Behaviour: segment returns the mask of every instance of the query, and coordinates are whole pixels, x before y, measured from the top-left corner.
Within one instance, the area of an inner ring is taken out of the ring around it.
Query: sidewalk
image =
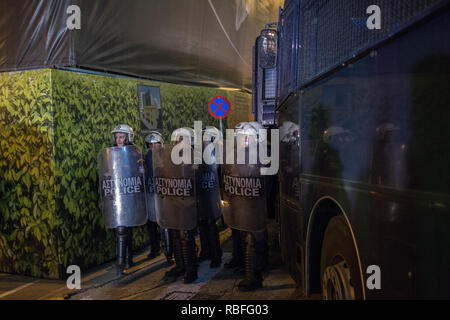
[[[71,290],[67,288],[65,281],[55,280],[37,279],[18,275],[0,274],[0,300],[60,300],[64,299],[83,300],[208,300],[226,299],[233,300],[247,299],[252,300],[270,300],[302,299],[301,295],[297,289],[293,280],[287,273],[281,261],[277,243],[276,224],[271,221],[269,229],[270,266],[264,276],[264,287],[254,292],[238,292],[237,285],[242,278],[231,270],[224,269],[223,265],[231,259],[232,246],[230,229],[223,230],[220,235],[223,253],[223,262],[220,268],[214,269],[209,268],[209,261],[205,261],[199,264],[198,278],[193,284],[183,284],[181,279],[171,283],[163,282],[163,276],[173,265],[168,264],[163,254],[151,260],[147,259],[148,247],[134,256],[135,265],[128,271],[126,276],[118,277],[115,274],[114,262],[110,262],[92,269],[86,274],[82,274],[81,290]]]

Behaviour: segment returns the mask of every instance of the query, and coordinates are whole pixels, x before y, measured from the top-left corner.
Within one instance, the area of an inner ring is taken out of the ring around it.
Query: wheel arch
[[[351,233],[358,262],[358,268],[360,272],[362,287],[363,299],[366,300],[365,286],[360,256],[358,247],[353,229],[346,213],[342,206],[333,198],[329,196],[324,196],[317,200],[311,210],[311,213],[308,222],[306,242],[306,262],[305,266],[306,272],[306,291],[307,295],[321,292],[320,273],[320,264],[322,247],[324,235],[329,222],[334,216],[341,215],[345,217],[346,223]]]

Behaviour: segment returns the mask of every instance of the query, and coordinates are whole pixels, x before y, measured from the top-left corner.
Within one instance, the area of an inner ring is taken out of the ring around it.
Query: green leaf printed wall
[[[55,278],[59,276],[58,241],[58,227],[60,222],[55,209],[55,175],[52,121],[51,70],[40,70],[14,73],[0,73],[0,262],[0,271]]]
[[[168,140],[172,131],[178,127],[187,126],[193,127],[194,120],[202,120],[203,124],[219,127],[218,121],[209,115],[207,109],[208,100],[217,95],[226,95],[233,106],[239,100],[240,107],[230,114],[233,124],[249,119],[250,95],[236,92],[205,88],[192,87],[122,78],[93,75],[57,70],[40,70],[0,74],[0,152],[0,272],[20,273],[38,277],[63,278],[67,265],[76,264],[83,269],[112,260],[115,256],[114,231],[104,228],[102,215],[98,207],[96,156],[100,149],[112,145],[110,131],[118,124],[127,123],[135,129],[137,146],[142,147],[144,136],[140,133],[139,122],[137,84],[160,86],[164,138]],[[148,236],[145,226],[133,228],[134,247],[139,248],[148,244]]]

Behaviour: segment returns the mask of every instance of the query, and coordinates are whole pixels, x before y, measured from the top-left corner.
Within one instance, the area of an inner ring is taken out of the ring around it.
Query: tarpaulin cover
[[[71,53],[72,46],[71,41],[72,34],[66,27],[66,20],[68,16],[65,12],[68,6],[70,5],[68,0],[0,0],[0,71],[7,71],[38,68],[51,66],[52,64],[73,65]]]
[[[267,23],[277,21],[282,0],[134,0],[130,1],[110,0],[20,0],[0,0],[0,71],[6,71],[44,67],[55,65],[78,67],[128,75],[169,82],[251,89],[251,79],[252,47],[256,38]],[[66,10],[72,4],[79,5],[81,16],[81,30],[68,30],[66,22],[73,13]]]

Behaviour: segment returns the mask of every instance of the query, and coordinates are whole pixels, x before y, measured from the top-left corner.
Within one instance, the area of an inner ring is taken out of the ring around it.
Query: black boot
[[[239,291],[253,291],[257,289],[262,287],[262,273],[259,266],[256,264],[262,259],[258,259],[257,254],[258,254],[255,249],[255,237],[250,233],[246,233],[246,243],[245,266],[245,279],[241,281],[238,285]]]
[[[178,230],[168,230],[169,232],[170,239],[172,246],[176,265],[170,270],[166,272],[165,277],[173,280],[182,275],[185,273],[185,264],[183,258],[183,253],[180,235],[180,231]]]
[[[148,229],[149,233],[150,243],[151,250],[147,257],[150,259],[152,259],[160,255],[160,241],[158,229],[158,226],[156,222],[148,221],[147,224]]]
[[[189,231],[185,231],[182,241],[183,256],[185,264],[185,268],[184,283],[191,283],[195,281],[198,277],[197,272],[197,263],[196,259],[197,255],[195,243],[193,230]]]
[[[128,226],[127,231],[128,236],[127,239],[126,254],[126,258],[125,269],[128,269],[134,266],[133,260],[132,245],[132,228]]]
[[[220,267],[220,266],[222,262],[222,252],[220,244],[220,237],[218,229],[216,224],[215,221],[211,221],[208,227],[208,235],[211,259],[210,268],[215,268]]]
[[[244,267],[244,253],[242,243],[241,235],[241,231],[234,229],[232,229],[232,236],[233,248],[232,259],[227,263],[223,266],[227,269],[231,269]]]
[[[162,241],[162,246],[165,257],[166,255],[166,260],[168,264],[173,264],[173,240],[171,240],[171,235],[168,229],[164,228],[160,228],[160,238]]]
[[[173,242],[172,237],[168,229],[167,230],[166,228],[164,233],[166,237],[164,243],[165,241],[164,255],[165,253],[167,263],[172,264],[174,263],[173,259],[174,255]]]
[[[198,225],[199,234],[200,238],[201,249],[200,253],[198,257],[198,262],[201,262],[207,260],[211,258],[210,252],[209,235],[208,225],[205,221],[201,221]]]
[[[119,226],[116,230],[116,275],[121,276],[119,275],[123,275],[124,267],[125,269],[126,259],[126,251],[128,240],[128,231],[126,227],[123,227]]]

